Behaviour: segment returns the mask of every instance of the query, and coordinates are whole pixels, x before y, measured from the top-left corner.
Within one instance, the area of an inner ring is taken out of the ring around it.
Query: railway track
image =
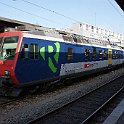
[[[124,89],[124,83],[123,85],[124,75],[123,76],[117,77],[106,84],[91,92],[72,102],[54,111],[50,112],[45,115],[41,117],[40,118],[40,114],[38,118],[35,118],[33,119],[29,122],[27,123],[32,124],[67,124],[82,124],[86,123],[100,110],[110,101],[120,92]]]
[[[1,106],[10,102],[14,100],[3,97],[0,97],[0,106]]]
[[[8,105],[14,102],[20,101],[20,99],[18,98],[12,98],[0,97],[0,107]]]
[[[124,98],[124,89],[119,93],[107,104],[102,108],[100,109],[102,110],[100,110],[89,119],[86,124],[103,124],[104,122],[107,118],[120,103]]]

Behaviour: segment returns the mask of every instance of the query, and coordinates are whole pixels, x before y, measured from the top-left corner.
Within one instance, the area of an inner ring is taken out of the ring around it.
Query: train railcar
[[[112,47],[109,43],[105,42],[101,45],[90,42],[97,39],[78,38],[74,36],[68,36],[60,32],[54,36],[48,33],[47,35],[38,31],[33,32],[31,31],[26,32],[22,31],[15,31],[11,32],[5,32],[0,34],[0,88],[0,92],[3,94],[13,96],[18,96],[22,90],[26,87],[41,85],[43,87],[52,82],[56,82],[60,80],[71,76],[82,75],[88,74],[95,71],[99,71],[102,69],[106,69],[109,67],[118,65],[124,63],[124,50],[121,48],[116,46]]]

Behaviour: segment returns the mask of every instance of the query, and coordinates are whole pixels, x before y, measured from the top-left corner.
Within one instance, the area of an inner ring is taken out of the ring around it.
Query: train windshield
[[[2,38],[0,38],[0,50],[1,52],[2,42]]]
[[[2,60],[7,59],[5,60],[10,60],[14,59],[16,52],[17,45],[19,37],[20,36],[12,36],[10,37],[4,37],[0,38],[0,59]]]

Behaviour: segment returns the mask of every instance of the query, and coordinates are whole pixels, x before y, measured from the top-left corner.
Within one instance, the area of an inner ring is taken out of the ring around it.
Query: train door
[[[70,44],[68,46],[67,44],[66,51],[66,55],[67,53],[66,58],[65,70],[65,74],[67,75],[71,74],[70,75],[75,73],[74,64],[75,66],[74,61],[74,46]]]
[[[110,49],[108,49],[108,65],[112,65],[112,50]]]

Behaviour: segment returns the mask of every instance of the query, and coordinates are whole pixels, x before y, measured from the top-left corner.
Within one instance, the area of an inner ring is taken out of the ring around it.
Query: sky
[[[105,29],[119,33],[124,34],[124,13],[114,0],[0,0],[0,17],[3,17],[13,19],[30,23],[36,24],[47,27],[54,28],[66,28],[71,27],[72,23],[80,22],[92,25],[101,28]]]

